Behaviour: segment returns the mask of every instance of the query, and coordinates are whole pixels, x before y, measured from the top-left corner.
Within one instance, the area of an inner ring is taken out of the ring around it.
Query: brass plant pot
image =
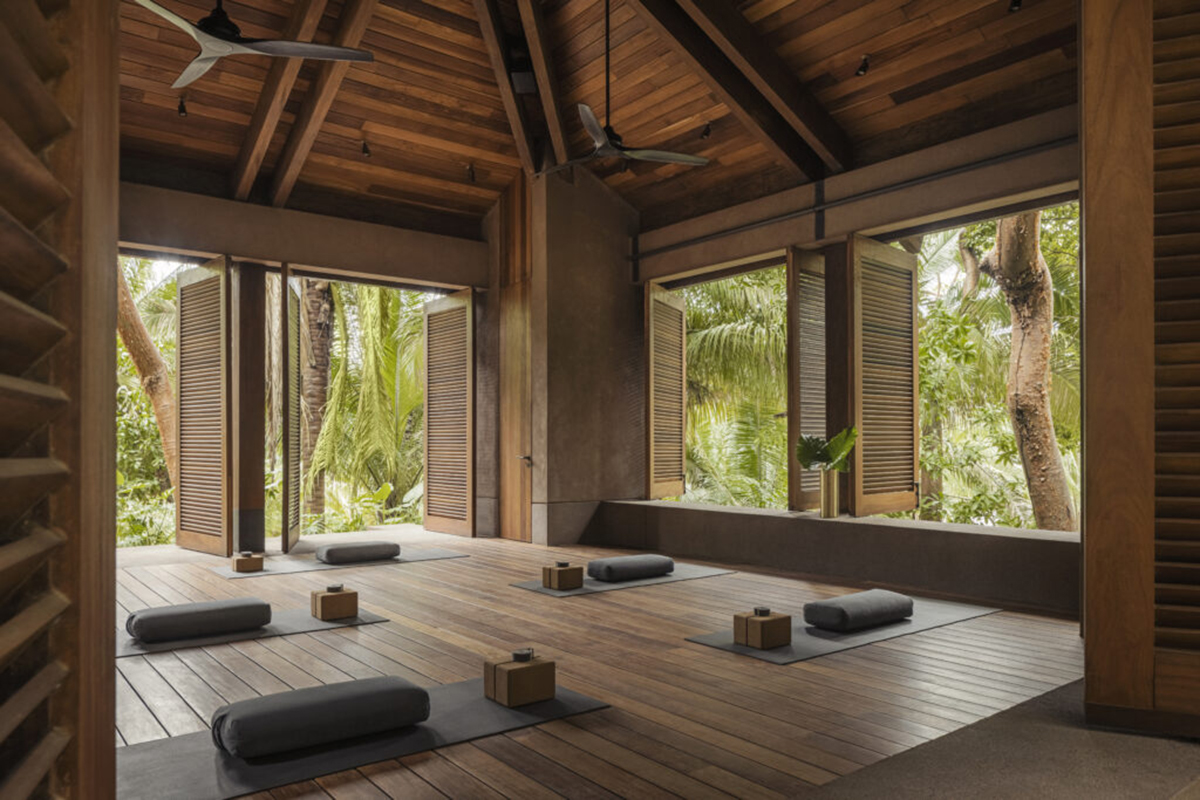
[[[822,518],[838,518],[840,511],[839,494],[840,472],[830,469],[820,469],[820,513]]]

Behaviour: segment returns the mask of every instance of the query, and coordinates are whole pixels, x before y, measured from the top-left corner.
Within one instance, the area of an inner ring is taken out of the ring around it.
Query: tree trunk
[[[308,476],[314,450],[323,424],[330,374],[330,357],[334,317],[333,294],[329,281],[305,278],[302,283],[302,303],[307,336],[307,351],[301,361],[302,367],[301,385],[304,411],[301,441],[301,458],[304,475]],[[311,476],[310,487],[304,499],[304,515],[322,516],[325,507],[324,473]]]
[[[1008,404],[1015,437],[1021,457],[1036,522],[1039,528],[1055,530],[1077,530],[1078,520],[1053,426],[1050,404],[1050,366],[1053,325],[1053,293],[1050,272],[1040,250],[1040,212],[1029,212],[1000,220],[997,227],[996,245],[978,264],[978,270],[995,280],[1006,298],[1011,313],[1012,335],[1008,382]]]
[[[119,292],[118,303],[118,332],[123,343],[130,355],[140,378],[141,385],[151,402],[160,436],[171,486],[176,488],[178,473],[178,454],[176,434],[176,403],[168,366],[151,337],[142,320],[122,269],[117,267]]]

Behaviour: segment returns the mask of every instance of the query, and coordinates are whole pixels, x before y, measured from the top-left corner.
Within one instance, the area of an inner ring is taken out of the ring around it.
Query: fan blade
[[[643,161],[701,166],[709,164],[709,159],[699,156],[655,150],[643,149],[622,149],[622,155],[626,158]]]
[[[178,27],[198,41],[200,41],[198,34],[199,29],[189,21],[159,5],[151,0],[134,0],[141,6],[163,18],[174,25]]]
[[[556,173],[565,169],[583,164],[595,160],[597,154],[593,153],[586,156],[549,167],[541,171],[538,175],[546,175]]]
[[[610,146],[609,139],[592,110],[587,104],[579,103],[578,108],[583,126],[592,139],[597,151]]]
[[[374,55],[370,52],[359,49],[312,43],[283,40],[243,40],[238,43],[251,51],[269,56],[286,57],[295,57],[322,60],[368,62],[374,61]]]
[[[220,56],[207,56],[202,53],[191,62],[180,75],[172,86],[172,88],[180,88],[188,85],[203,76],[217,61]]]

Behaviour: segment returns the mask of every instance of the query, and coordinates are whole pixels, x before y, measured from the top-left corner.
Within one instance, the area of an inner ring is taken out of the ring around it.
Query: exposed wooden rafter
[[[568,142],[558,97],[557,82],[553,65],[552,50],[548,40],[545,21],[540,0],[517,0],[518,7],[536,78],[539,96],[546,120],[552,146],[557,163],[562,164],[570,159]]]
[[[521,163],[526,172],[533,173],[536,169],[534,161],[534,150],[527,117],[512,84],[507,46],[505,42],[505,35],[496,0],[473,0],[483,40],[488,52],[506,114],[508,118]]]
[[[763,143],[782,166],[797,171],[812,181],[826,174],[825,164],[818,154],[772,106],[720,49],[674,0],[629,0],[630,4],[649,27],[685,61],[706,83],[715,96],[726,105],[750,132]]]
[[[831,170],[842,171],[852,166],[852,147],[848,136],[815,96],[768,43],[764,42],[736,5],[725,0],[677,0],[678,4],[801,137],[816,151]]]
[[[302,109],[292,129],[273,177],[270,195],[272,205],[279,208],[286,204],[340,86],[350,68],[350,63],[343,61],[327,61],[322,63],[305,99]],[[339,29],[333,41],[334,46],[358,47],[375,9],[377,0],[349,0],[343,7]]]
[[[231,179],[232,194],[235,199],[245,200],[249,195],[303,62],[300,58],[280,58],[273,60],[261,92]],[[328,0],[299,0],[281,39],[310,42],[316,31]]]

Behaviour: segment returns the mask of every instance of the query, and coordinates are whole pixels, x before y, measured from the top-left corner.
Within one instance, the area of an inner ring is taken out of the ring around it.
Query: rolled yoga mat
[[[118,631],[116,649],[117,658],[196,647],[326,630],[345,627],[387,622],[387,618],[362,610],[355,617],[325,621],[312,617],[310,608],[300,609],[288,609],[274,612],[270,624],[251,630],[153,643],[140,642]]]
[[[210,567],[210,570],[227,579],[238,579],[323,570],[340,569],[387,564],[397,564],[468,557],[468,555],[447,549],[437,548],[426,548],[418,550],[405,549],[400,557],[374,561],[365,561],[341,563],[324,563],[311,556],[274,556],[264,560],[264,567],[263,571],[241,573],[235,572],[228,566]]]
[[[912,618],[889,623],[868,629],[845,633],[829,631],[806,625],[798,616],[793,615],[792,644],[782,647],[765,650],[734,644],[733,629],[686,638],[691,642],[697,643],[782,665],[801,661],[995,613],[998,609],[938,600],[914,598]]]
[[[210,730],[117,748],[117,796],[124,800],[226,800],[374,763],[531,726],[577,714],[605,708],[607,704],[559,686],[555,699],[511,709],[484,698],[482,678],[429,688],[430,718],[419,725],[280,755],[246,760],[228,755],[214,745]]]
[[[512,586],[556,597],[566,597],[654,585],[671,582],[704,578],[733,573],[733,570],[715,568],[699,565],[676,562],[672,573],[655,577],[615,582],[600,581],[590,577],[585,577],[583,586],[579,589],[567,590],[557,590],[543,587],[541,579],[515,583]]]

